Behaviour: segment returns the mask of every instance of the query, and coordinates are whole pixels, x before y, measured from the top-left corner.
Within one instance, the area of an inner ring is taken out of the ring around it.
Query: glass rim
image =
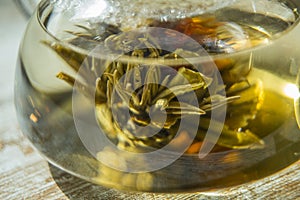
[[[295,20],[288,28],[281,32],[273,35],[267,43],[262,43],[254,46],[250,46],[243,49],[228,53],[212,54],[206,53],[206,56],[201,55],[194,57],[189,57],[188,61],[184,58],[173,59],[157,58],[144,58],[126,55],[123,54],[107,55],[100,54],[96,52],[95,53],[89,50],[79,47],[81,46],[71,44],[67,41],[60,39],[53,34],[49,30],[45,25],[44,21],[47,20],[50,13],[47,13],[46,17],[47,18],[43,19],[43,14],[48,7],[51,6],[51,2],[48,0],[41,0],[38,5],[36,11],[32,17],[36,17],[38,22],[47,35],[51,37],[53,40],[58,42],[67,48],[68,48],[84,55],[107,60],[118,57],[117,61],[124,62],[132,62],[138,64],[150,64],[169,65],[169,66],[181,64],[196,64],[209,62],[221,59],[224,59],[237,56],[244,54],[250,54],[251,52],[264,47],[269,46],[273,44],[284,35],[285,35],[294,29],[300,22],[300,2],[296,0],[290,0],[286,1],[278,0],[283,2],[291,4],[295,7],[293,11],[295,16]],[[205,49],[202,50],[206,51]]]

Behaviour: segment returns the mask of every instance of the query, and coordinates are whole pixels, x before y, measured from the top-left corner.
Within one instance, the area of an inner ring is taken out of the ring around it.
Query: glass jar
[[[123,0],[48,1],[44,0],[39,5],[29,23],[21,45],[15,85],[15,101],[19,123],[24,133],[51,163],[76,176],[103,186],[132,191],[166,192],[209,191],[245,183],[271,175],[299,160],[300,141],[299,120],[299,64],[300,60],[299,13],[300,3],[295,0],[279,0],[207,1],[191,0],[187,1],[153,0],[149,2]]]

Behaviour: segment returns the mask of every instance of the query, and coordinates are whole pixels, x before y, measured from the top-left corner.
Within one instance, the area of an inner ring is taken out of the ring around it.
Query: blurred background
[[[34,9],[40,0],[11,0],[14,1],[18,8],[22,13],[24,15],[28,18],[31,16],[34,10]]]
[[[0,199],[10,198],[12,199],[16,198],[11,191],[15,190],[16,184],[13,183],[16,181],[14,176],[8,174],[22,172],[26,158],[25,154],[33,151],[29,143],[25,139],[19,130],[15,112],[13,98],[14,76],[15,67],[17,59],[19,44],[25,28],[26,27],[27,19],[20,11],[12,0],[1,0],[0,3],[0,67],[0,181]],[[23,174],[19,174],[20,177],[26,177],[25,172]],[[38,156],[35,156],[35,158],[42,159]]]
[[[22,15],[20,11],[17,7],[12,0],[0,0],[0,44],[1,42],[0,49],[1,60],[0,73],[0,92],[1,90],[0,98],[1,96],[0,103],[8,99],[12,99],[13,93],[13,88],[14,70],[17,58],[18,48],[20,41],[26,25],[27,21],[26,17]],[[1,113],[1,121],[3,118],[3,111]],[[2,111],[2,106],[0,110]]]

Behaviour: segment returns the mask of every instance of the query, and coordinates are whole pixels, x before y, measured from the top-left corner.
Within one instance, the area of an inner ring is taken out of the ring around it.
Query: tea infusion
[[[171,75],[158,66],[152,65],[147,66],[121,61],[101,62],[100,58],[91,57],[91,64],[87,68],[86,77],[80,77],[90,84],[96,84],[96,100],[97,116],[106,133],[120,148],[133,147],[137,149],[142,146],[160,148],[170,142],[174,137],[181,117],[188,115],[201,115],[198,132],[193,144],[185,153],[198,153],[210,121],[210,114],[211,110],[228,103],[228,109],[225,124],[216,149],[235,148],[233,149],[263,148],[264,144],[262,137],[269,134],[265,131],[252,131],[253,127],[257,126],[260,120],[270,114],[264,109],[272,105],[265,105],[264,101],[272,102],[280,107],[287,107],[284,111],[272,111],[274,123],[267,124],[270,133],[282,124],[291,111],[287,105],[292,103],[288,100],[273,92],[264,89],[263,80],[249,81],[247,76],[251,76],[253,54],[252,53],[238,57],[217,58],[215,62],[221,74],[224,84],[215,89],[215,94],[211,94],[208,90],[209,84],[216,82],[195,69],[193,65],[177,65],[173,66],[179,74]],[[246,19],[250,14],[237,11],[227,10],[217,16],[211,15],[198,16],[176,21],[164,22],[149,20],[148,26],[166,28],[165,38],[177,36],[168,35],[168,29],[179,31],[194,39],[211,55],[232,53],[266,43],[271,40],[273,35],[286,30],[293,22],[279,21],[275,18],[267,18],[257,13],[255,18],[261,18],[262,24],[255,26],[251,24],[242,24],[238,27],[233,27],[232,22],[218,20],[230,18],[234,13],[236,18],[243,14]],[[96,46],[98,42],[103,42],[110,48],[132,57],[143,58],[153,58],[176,59],[180,57],[178,53],[196,57],[192,47],[185,49],[185,41],[179,41],[178,48],[171,52],[167,52],[159,47],[162,38],[156,38],[156,33],[130,32],[122,32],[118,27],[104,23],[98,25],[106,30],[99,36],[96,30],[81,26],[83,32],[71,32],[75,37],[67,42],[77,46],[84,46],[83,41]],[[59,43],[49,43],[45,40],[44,43],[54,50],[58,55],[68,63],[73,70],[78,71],[88,56],[73,51]],[[147,133],[139,133],[134,125],[160,127],[160,131],[152,137],[146,137]],[[191,93],[196,93],[200,107],[195,107],[187,102],[180,105],[176,97],[180,95],[185,96],[188,100]],[[116,123],[112,115],[112,108],[122,113],[122,109],[129,109],[131,119],[121,119]],[[167,114],[166,122],[162,123],[159,114],[150,119],[150,109],[153,105],[157,110],[164,109]],[[74,86],[75,78],[63,72],[58,72],[57,77]],[[89,93],[89,84],[77,83],[82,85],[82,92]],[[115,88],[118,98],[117,102],[112,102],[111,96]],[[234,28],[239,29],[243,37],[235,35]],[[227,97],[221,97],[220,91],[225,88]],[[169,88],[154,83],[168,83]],[[136,134],[144,134],[146,138],[133,136]],[[187,86],[182,84],[185,77],[188,81]],[[97,76],[103,68],[105,71],[101,76]],[[146,49],[139,49],[138,46],[146,46]],[[267,27],[274,23],[277,27]],[[125,74],[125,80],[120,80]],[[211,104],[214,99],[214,108]],[[104,66],[99,66],[100,62]],[[133,90],[138,87],[138,91]],[[185,134],[189,134],[187,129]]]
[[[164,21],[149,19],[140,27],[154,27],[165,28],[164,37],[157,37],[155,31],[145,33],[140,31],[124,30],[115,25],[104,23],[97,23],[90,26],[77,25],[77,31],[64,30],[69,34],[69,39],[62,42],[42,40],[40,45],[45,45],[75,72],[82,70],[79,78],[65,71],[57,71],[57,81],[73,86],[76,82],[80,87],[80,91],[87,97],[93,96],[89,85],[96,87],[95,100],[96,116],[102,128],[113,143],[122,149],[138,152],[148,151],[163,147],[174,139],[174,150],[191,136],[188,129],[175,138],[182,117],[188,117],[192,115],[200,115],[200,121],[190,121],[198,126],[197,133],[191,145],[185,150],[185,154],[197,154],[201,147],[210,123],[220,123],[211,119],[211,112],[227,104],[226,119],[220,136],[211,153],[225,152],[233,150],[261,150],[270,145],[263,139],[279,131],[289,132],[296,127],[293,99],[277,89],[273,82],[286,83],[290,80],[287,76],[281,75],[281,71],[271,70],[277,67],[276,59],[269,59],[267,63],[260,57],[264,57],[263,48],[279,38],[284,36],[284,32],[294,25],[295,19],[289,20],[278,17],[226,8],[219,10],[215,13],[174,20]],[[191,58],[196,57],[199,49],[186,45],[185,40],[180,41],[170,52],[161,48],[160,43],[175,36],[168,33],[169,29],[182,33],[195,40],[211,57],[221,75],[222,81],[206,75],[189,63],[183,64],[175,60],[185,60],[181,55]],[[86,49],[92,49],[101,43],[114,52],[120,52],[122,59],[111,60],[104,60],[96,56],[87,55],[82,52],[74,50],[65,45],[65,42]],[[132,59],[159,59],[173,62],[172,67],[177,73],[155,64],[140,64]],[[71,95],[42,92],[51,99],[59,98],[65,101],[71,101]],[[110,176],[122,173],[102,166],[99,176]],[[122,113],[123,110],[129,110],[130,115],[123,117],[114,118],[113,111]],[[199,107],[189,104],[190,94],[196,95]],[[147,127],[149,132],[139,132],[139,127]],[[279,150],[285,143],[280,140],[276,145]],[[167,114],[164,122],[161,117],[162,109]],[[148,136],[152,130],[160,130],[149,138]],[[245,159],[238,153],[234,160]],[[187,101],[178,103],[178,95]],[[148,174],[149,182],[153,182],[153,177]],[[298,159],[294,157],[286,162],[291,162]],[[294,123],[289,123],[289,119],[294,119]],[[276,168],[280,168],[285,164],[280,164]],[[84,69],[80,69],[84,62]],[[222,162],[226,162],[225,155]],[[271,167],[269,171],[275,170]],[[295,17],[299,16],[294,12]],[[210,86],[213,90],[209,91]]]

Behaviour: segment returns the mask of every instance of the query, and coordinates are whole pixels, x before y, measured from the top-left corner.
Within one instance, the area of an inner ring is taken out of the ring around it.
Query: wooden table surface
[[[80,199],[217,199],[300,199],[300,162],[296,163],[288,168],[277,174],[254,183],[244,185],[220,191],[214,195],[202,193],[194,194],[162,194],[140,193],[127,193],[94,185],[72,176],[58,169],[50,164],[32,147],[30,143],[22,134],[20,130],[16,119],[13,100],[14,67],[16,62],[18,46],[26,25],[26,20],[18,11],[11,0],[0,0],[0,56],[1,60],[0,71],[0,172],[0,199]]]

